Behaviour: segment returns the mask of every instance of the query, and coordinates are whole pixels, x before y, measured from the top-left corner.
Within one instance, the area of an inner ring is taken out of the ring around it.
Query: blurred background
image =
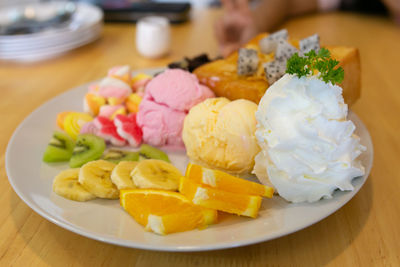
[[[327,13],[337,11],[348,11],[369,14],[390,15],[400,24],[400,1],[396,0],[277,0],[222,0],[88,0],[56,1],[22,0],[0,0],[0,59],[14,61],[35,61],[44,60],[87,44],[99,39],[103,31],[104,22],[121,22],[132,24],[147,16],[160,16],[166,18],[169,24],[175,25],[190,22],[204,27],[204,23],[198,22],[199,10],[209,10],[206,16],[213,12],[212,21],[202,16],[211,26],[211,31],[207,29],[207,34],[213,36],[218,47],[218,53],[223,56],[227,56],[260,32],[271,32],[281,27],[284,22],[293,17],[319,13]],[[155,58],[168,54],[160,51],[167,49],[168,44],[164,44],[164,48],[157,52],[147,53],[142,48],[138,50],[139,54]],[[157,23],[153,23],[144,31],[146,36],[151,34],[150,27],[155,27]],[[169,42],[170,36],[164,36],[164,41]],[[165,35],[170,34],[164,30],[160,30]],[[134,39],[137,47],[138,39]],[[143,48],[150,49],[146,44]],[[152,43],[148,38],[146,43]],[[219,10],[215,12],[210,10]]]

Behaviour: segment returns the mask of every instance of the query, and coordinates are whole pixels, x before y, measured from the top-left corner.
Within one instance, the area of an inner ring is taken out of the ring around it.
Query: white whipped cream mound
[[[286,74],[269,88],[260,101],[256,114],[257,126],[256,137],[262,151],[255,157],[255,166],[253,171],[261,182],[268,185],[273,185],[280,196],[291,202],[314,202],[324,198],[331,198],[334,190],[338,188],[342,190],[354,190],[350,180],[364,174],[364,168],[356,158],[366,149],[360,143],[359,137],[354,134],[355,126],[352,121],[347,120],[348,109],[343,99],[341,87],[323,82],[316,77],[302,77]]]

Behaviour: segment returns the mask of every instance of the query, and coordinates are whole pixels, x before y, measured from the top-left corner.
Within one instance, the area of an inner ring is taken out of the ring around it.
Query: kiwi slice
[[[87,162],[99,159],[102,155],[106,147],[105,141],[101,138],[97,136],[90,134],[82,134],[78,135],[71,159],[70,158],[69,164],[71,168],[75,168],[80,167]]]
[[[171,162],[167,154],[161,150],[146,144],[142,144],[139,151],[139,160],[152,159],[156,159],[163,160],[167,162]]]
[[[139,159],[139,152],[133,152],[120,150],[112,149],[111,149],[104,153],[104,154],[102,157],[102,159],[115,163],[119,163],[121,161],[138,161]]]
[[[53,134],[51,139],[44,153],[43,157],[43,161],[46,162],[58,162],[67,161],[71,158],[75,144],[74,140],[71,138],[66,134],[61,132],[55,131]]]

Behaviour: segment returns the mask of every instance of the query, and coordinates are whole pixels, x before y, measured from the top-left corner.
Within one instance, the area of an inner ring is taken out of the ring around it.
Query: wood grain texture
[[[400,266],[400,202],[398,197],[400,189],[400,77],[398,65],[400,61],[400,30],[389,19],[350,14],[322,14],[295,18],[284,25],[293,37],[300,38],[318,32],[324,44],[357,46],[360,50],[362,69],[362,96],[353,108],[369,129],[374,143],[375,157],[371,175],[359,193],[346,205],[334,214],[314,225],[296,233],[271,241],[245,247],[218,251],[195,253],[177,253],[155,252],[118,247],[89,239],[63,229],[42,218],[21,201],[12,189],[7,179],[4,163],[6,146],[17,125],[31,112],[46,101],[71,88],[102,77],[110,66],[129,63],[135,69],[163,66],[169,61],[206,52],[217,56],[217,46],[212,28],[214,19],[219,15],[219,10],[194,11],[191,23],[173,26],[173,46],[169,57],[157,60],[148,60],[137,56],[134,44],[135,26],[127,24],[106,24],[101,40],[51,60],[32,64],[0,63],[0,120],[1,124],[0,135],[0,266],[120,266],[322,266]]]

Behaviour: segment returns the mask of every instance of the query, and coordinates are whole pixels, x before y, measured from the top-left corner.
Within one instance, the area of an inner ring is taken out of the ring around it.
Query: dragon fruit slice
[[[301,40],[300,39],[299,45],[301,53],[303,54],[307,53],[312,50],[316,50],[315,51],[317,54],[320,48],[320,39],[318,34],[315,34],[308,37]]]
[[[98,136],[102,138],[106,141],[109,141],[112,145],[119,146],[124,146],[126,143],[125,139],[121,137],[118,133],[114,124],[111,120],[106,117],[101,116],[97,116],[93,121],[95,126],[99,129],[97,135]]]
[[[237,65],[237,71],[238,75],[250,75],[254,74],[257,70],[259,61],[258,54],[257,50],[253,49],[252,49],[243,48],[239,49]]]
[[[294,54],[299,51],[297,49],[286,41],[287,40],[279,40],[278,43],[275,55],[275,59],[283,60],[287,60],[288,59]]]
[[[136,120],[136,114],[131,114],[127,116],[119,114],[115,117],[114,122],[117,132],[119,135],[127,140],[130,146],[134,147],[138,147],[142,141],[142,132],[139,126],[137,125]]]
[[[285,29],[275,32],[260,40],[259,44],[261,52],[265,54],[268,54],[276,51],[278,42],[280,40],[287,40],[288,38],[288,31]]]
[[[288,33],[287,29],[283,29],[278,31],[277,31],[271,34],[267,37],[268,39],[268,37],[273,40],[281,40],[279,39],[287,40],[288,38]]]
[[[266,77],[270,85],[271,85],[276,81],[282,77],[285,73],[286,69],[286,60],[273,60],[275,61],[268,62],[264,64],[263,65],[265,71]]]

